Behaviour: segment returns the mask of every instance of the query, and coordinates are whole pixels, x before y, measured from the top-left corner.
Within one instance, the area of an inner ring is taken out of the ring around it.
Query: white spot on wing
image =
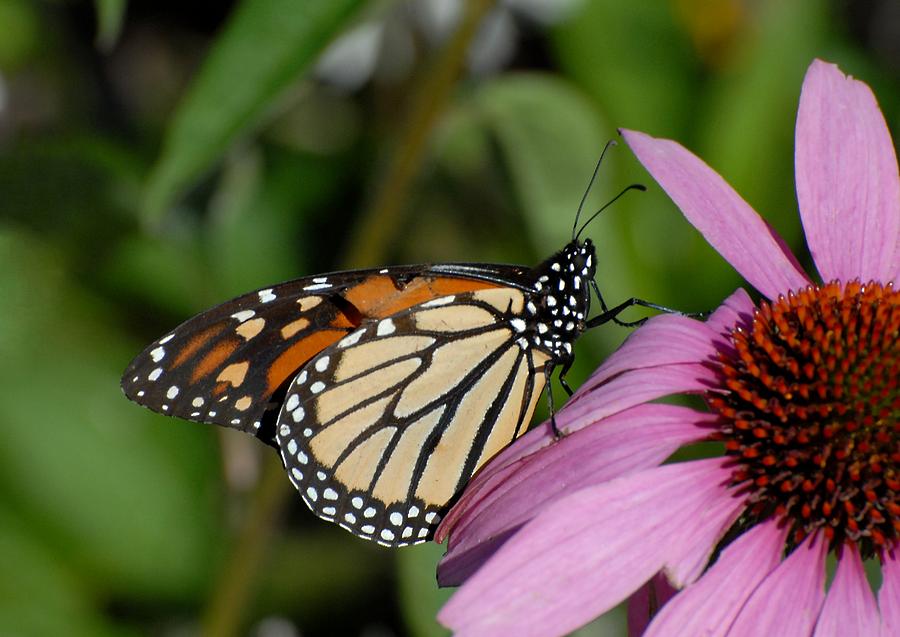
[[[173,385],[168,390],[166,394],[166,397],[171,400],[175,398],[176,398],[179,393],[179,389],[178,387]]]
[[[345,348],[353,345],[357,343],[365,332],[365,328],[356,331],[343,338],[337,345],[341,348]]]
[[[173,333],[166,336],[158,341],[160,345],[163,345],[167,343],[172,340],[173,337],[174,339],[174,333]]]
[[[330,360],[330,356],[324,356],[316,361],[315,366],[316,370],[320,372],[324,372],[327,368],[329,364]]]
[[[273,291],[270,287],[269,289],[265,289],[258,292],[259,298],[262,303],[267,303],[273,301],[278,297],[273,293]]]
[[[379,322],[376,332],[377,336],[383,336],[388,335],[394,332],[396,328],[391,318],[386,318]]]
[[[165,349],[162,347],[158,347],[151,351],[150,355],[153,362],[158,362],[164,358],[165,354]]]
[[[325,283],[315,283],[302,288],[306,291],[313,291],[317,290],[326,289],[332,287],[331,284]]]
[[[237,320],[242,323],[251,318],[255,315],[255,311],[251,310],[244,310],[231,315],[231,317]],[[260,292],[260,296],[262,299],[262,292]]]
[[[152,370],[148,376],[148,380],[152,381],[156,381],[162,374],[164,369],[160,368],[155,368],[157,369]]]
[[[446,305],[451,303],[455,300],[455,296],[444,296],[426,302],[422,304],[422,307],[428,308],[441,306]]]

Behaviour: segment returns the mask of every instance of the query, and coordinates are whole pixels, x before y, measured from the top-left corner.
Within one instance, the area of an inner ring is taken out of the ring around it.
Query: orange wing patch
[[[191,382],[195,383],[219,368],[238,347],[240,343],[232,338],[218,343],[198,362],[193,371],[191,377]]]
[[[300,367],[321,351],[345,336],[347,332],[343,330],[328,329],[314,332],[290,346],[275,359],[267,371],[267,396],[270,395],[290,377],[294,375]]]
[[[226,323],[222,322],[214,325],[192,337],[188,342],[177,354],[172,365],[173,369],[181,365],[192,357],[202,348],[226,328]]]
[[[494,283],[478,280],[443,277],[416,277],[400,288],[391,277],[384,275],[375,275],[348,290],[343,297],[357,308],[363,316],[371,318],[384,318],[436,298],[472,291],[502,287]]]

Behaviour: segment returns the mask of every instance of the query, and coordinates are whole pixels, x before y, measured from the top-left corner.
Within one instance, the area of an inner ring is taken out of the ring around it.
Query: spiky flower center
[[[792,545],[820,529],[835,549],[845,542],[854,542],[865,557],[880,553],[900,538],[900,393],[900,293],[890,285],[833,282],[823,286],[812,286],[759,307],[749,326],[736,328],[732,333],[733,351],[719,355],[725,392],[709,395],[710,406],[722,416],[718,436],[734,461],[733,486],[747,494],[749,522],[776,516],[789,526]]]

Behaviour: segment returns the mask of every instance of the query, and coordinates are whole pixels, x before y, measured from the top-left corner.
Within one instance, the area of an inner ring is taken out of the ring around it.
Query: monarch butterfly
[[[309,508],[319,517],[337,524],[359,537],[387,546],[401,546],[429,541],[449,503],[481,465],[526,430],[542,390],[556,367],[566,391],[565,375],[574,360],[572,344],[584,330],[617,318],[618,313],[634,304],[666,309],[634,298],[608,310],[595,283],[596,255],[592,241],[579,239],[577,214],[571,243],[536,267],[487,264],[440,264],[339,272],[298,279],[245,294],[193,317],[147,347],[126,369],[121,384],[127,398],[163,414],[244,430],[278,449],[288,476]],[[604,312],[589,320],[591,288],[597,295]]]

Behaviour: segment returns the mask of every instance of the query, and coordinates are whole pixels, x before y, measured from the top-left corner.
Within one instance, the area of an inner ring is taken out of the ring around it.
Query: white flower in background
[[[359,24],[338,38],[326,49],[316,68],[316,74],[321,80],[347,91],[356,90],[372,79],[389,83],[396,82],[408,76],[419,53],[438,47],[450,37],[463,16],[465,0],[407,0],[394,6],[383,14]],[[481,75],[496,72],[511,61],[520,38],[522,24],[550,25],[566,18],[581,0],[498,0],[497,5],[483,21],[469,51],[467,64],[471,73]]]

